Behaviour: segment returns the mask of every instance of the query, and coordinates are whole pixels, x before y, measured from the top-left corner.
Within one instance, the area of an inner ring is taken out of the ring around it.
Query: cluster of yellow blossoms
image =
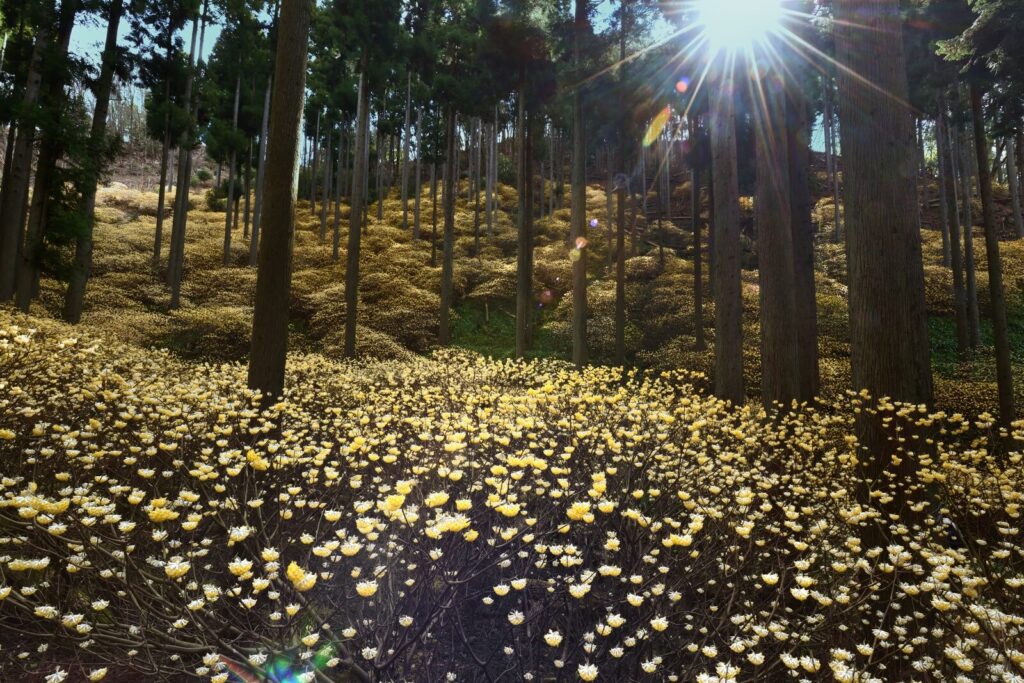
[[[698,393],[683,374],[648,375],[604,367],[577,372],[564,364],[495,362],[456,353],[400,363],[338,364],[316,356],[292,356],[288,395],[262,411],[240,365],[194,365],[106,340],[73,339],[69,327],[0,315],[0,629],[0,680],[152,680],[186,673],[225,683],[235,670],[276,680],[752,681],[756,680],[919,681],[1019,680],[1024,673],[1024,552],[1017,537],[1024,486],[1020,448],[1024,433],[998,434],[987,415],[974,420],[852,395],[836,404],[769,417],[757,408],[735,409]],[[892,474],[867,485],[854,421],[867,414],[885,423]]]

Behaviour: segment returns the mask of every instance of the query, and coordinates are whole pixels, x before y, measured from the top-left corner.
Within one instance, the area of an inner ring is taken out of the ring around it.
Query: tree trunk
[[[972,195],[970,175],[972,170],[966,132],[961,128],[959,132],[959,158],[961,165],[961,188],[964,229],[964,247],[966,282],[968,333],[968,337],[971,349],[977,349],[980,345],[980,313],[977,294],[976,265],[974,253],[974,241]]]
[[[66,321],[76,324],[80,321],[83,309],[86,286],[92,264],[93,234],[95,215],[96,194],[101,171],[100,162],[107,137],[106,132],[110,100],[113,88],[114,74],[117,63],[117,38],[124,7],[123,0],[112,0],[109,6],[104,50],[101,59],[101,68],[95,91],[96,100],[89,140],[89,171],[83,191],[83,214],[86,221],[84,234],[77,236],[74,261],[64,303],[63,316]]]
[[[62,136],[57,131],[50,131],[42,137],[36,162],[35,175],[24,240],[19,249],[20,256],[16,278],[16,304],[22,312],[29,313],[31,299],[37,295],[39,276],[39,262],[42,255],[44,233],[48,215],[50,195],[59,160],[65,150]],[[56,48],[56,52],[50,56],[55,61],[52,66],[43,63],[45,90],[42,103],[44,111],[58,108],[64,92],[65,80],[63,67],[55,66],[67,59],[71,34],[80,3],[76,0],[69,0],[62,3],[59,15]]]
[[[795,287],[793,248],[793,211],[789,170],[786,112],[781,83],[767,82],[764,87],[756,130],[756,156],[757,178],[755,207],[758,230],[759,283],[762,373],[762,400],[766,409],[787,409],[799,393],[800,381],[797,349]],[[765,79],[782,81],[780,75],[768,73]]]
[[[583,93],[581,85],[573,91],[573,136],[570,233],[570,245],[573,262],[573,288],[572,361],[578,367],[584,366],[588,361],[587,332],[588,301],[587,296],[587,263],[589,251],[587,241],[586,198],[586,136]],[[575,0],[573,56],[574,67],[578,73],[581,68],[581,44],[589,28],[586,0]]]
[[[407,76],[407,93],[404,126],[403,130],[402,149],[401,190],[401,199],[403,216],[402,225],[402,230],[408,230],[409,226],[408,216],[409,212],[408,200],[409,186],[409,155],[411,131],[411,83],[412,75],[411,70]]]
[[[317,176],[319,168],[319,156],[321,140],[320,131],[321,112],[318,110],[315,127],[315,131],[311,146],[310,181],[310,215],[315,216],[317,212]]]
[[[518,223],[516,319],[515,324],[515,358],[521,358],[525,356],[529,342],[532,307],[534,228],[533,210],[534,206],[533,189],[533,140],[532,129],[535,125],[532,114],[528,112],[524,87],[518,91],[519,173]]]
[[[606,267],[610,272],[614,258],[613,235],[614,218],[613,213],[614,181],[613,154],[609,145],[606,149],[606,157],[607,165],[606,172],[607,176],[606,187],[606,240],[607,260]]]
[[[734,77],[731,73],[718,73],[718,81],[712,95],[710,116],[714,215],[714,265],[712,271],[715,302],[715,354],[714,375],[715,395],[741,406],[745,399],[743,368],[740,222],[734,97],[732,93]]]
[[[264,106],[261,127],[259,150],[259,157],[257,166],[256,190],[252,234],[250,240],[250,251],[249,262],[250,266],[255,266],[257,262],[258,248],[261,226],[266,166],[267,143],[269,128],[269,121],[271,98],[272,76],[268,76],[265,93]]]
[[[353,176],[353,193],[351,203],[347,252],[346,285],[345,291],[346,303],[346,319],[344,343],[344,355],[348,358],[355,358],[356,342],[360,247],[363,214],[366,212],[365,192],[368,166],[367,151],[369,144],[369,97],[367,79],[367,59],[364,55],[360,76],[357,109],[355,153],[356,159]]]
[[[187,228],[187,221],[192,161],[192,150],[194,134],[194,111],[193,92],[196,68],[196,30],[198,22],[201,37],[199,41],[199,54],[202,54],[208,6],[209,0],[204,0],[199,21],[193,21],[193,26],[190,50],[189,67],[184,100],[188,109],[189,124],[182,136],[179,145],[178,177],[172,226],[172,233],[168,272],[168,283],[171,289],[169,307],[173,310],[180,306],[180,291],[183,274],[184,262],[185,233]]]
[[[480,251],[480,176],[482,161],[482,156],[481,152],[483,135],[482,130],[482,123],[478,117],[475,123],[476,137],[475,135],[476,142],[474,150],[472,152],[474,160],[474,173],[471,179],[472,194],[474,205],[474,255],[479,257]]]
[[[945,217],[948,222],[951,250],[950,254],[953,279],[953,297],[957,337],[958,354],[965,355],[970,345],[960,235],[960,225],[957,204],[953,158],[950,147],[951,139],[948,128],[947,109],[944,96],[939,99],[939,115],[936,132],[943,185],[943,194],[945,201]]]
[[[453,295],[454,221],[456,195],[458,187],[456,173],[448,173],[445,180],[444,195],[444,225],[442,270],[440,300],[439,331],[438,343],[443,347],[450,345],[450,313]],[[447,157],[449,164],[457,164],[458,145],[457,140],[457,117],[453,105],[449,105],[447,113]]]
[[[614,318],[615,352],[615,363],[621,366],[625,364],[625,326],[626,322],[625,299],[625,202],[629,176],[626,171],[628,116],[623,110],[618,121],[619,148],[616,166],[620,175],[617,184],[617,221],[615,275],[616,290]],[[629,3],[623,1],[620,8],[618,84],[622,88],[627,81],[626,40],[630,24]]]
[[[332,261],[337,263],[340,255],[340,233],[341,211],[341,200],[343,180],[343,174],[345,155],[345,137],[343,128],[339,126],[338,139],[338,146],[333,183],[334,187],[334,210],[332,226]]]
[[[839,98],[844,174],[852,378],[854,390],[867,390],[874,401],[885,397],[914,404],[931,404],[932,385],[916,181],[915,134],[911,112],[904,106],[908,93],[899,0],[836,0],[837,60],[840,64]],[[881,420],[863,411],[858,419],[858,436],[865,451],[863,501],[875,504],[871,491],[893,487],[891,454],[895,447]],[[904,470],[913,465],[906,457]]]
[[[701,168],[694,162],[691,166],[691,225],[693,236],[694,279],[694,308],[695,350],[700,351],[706,350],[706,342],[704,324],[703,250],[701,198]],[[693,114],[689,120],[691,145],[696,145],[699,125],[697,117]],[[691,159],[697,160],[697,155],[693,152]]]
[[[431,231],[431,252],[430,263],[431,267],[436,267],[436,256],[437,208],[438,189],[437,176],[437,164],[435,160],[431,167],[431,190],[432,208]]]
[[[331,193],[332,167],[331,163],[332,153],[332,143],[331,128],[327,127],[326,140],[324,151],[324,165],[321,196],[319,238],[322,243],[326,239],[328,211],[329,207]]]
[[[243,218],[243,239],[250,239],[250,209],[252,158],[252,141],[250,137],[248,143],[246,157],[245,170],[243,174],[243,195],[244,199]]]
[[[13,156],[9,173],[4,180],[4,192],[0,209],[0,301],[10,300],[15,292],[18,268],[32,165],[35,134],[34,123],[24,123],[19,128],[13,151]],[[29,112],[35,109],[40,95],[42,76],[42,63],[51,39],[51,28],[48,22],[42,22],[39,27],[29,62],[25,86],[21,101],[22,111]]]
[[[162,145],[160,185],[158,189],[158,201],[153,253],[153,268],[159,267],[162,249],[163,233],[163,226],[165,214],[166,191],[168,182],[171,144],[170,113],[169,108],[164,117],[164,133]],[[170,84],[169,79],[165,92],[165,99],[170,107]]]
[[[248,372],[248,387],[263,393],[265,405],[283,393],[286,360],[296,196],[296,171],[306,76],[308,35],[312,5],[307,2],[284,2],[278,26],[278,44],[270,119],[273,129],[267,152],[266,192],[263,207],[267,220],[259,253],[259,265],[256,288],[251,351]]]
[[[225,225],[223,248],[223,264],[225,268],[229,265],[232,236],[232,222],[235,209],[235,177],[237,162],[237,150],[232,148],[229,159],[229,169]],[[233,131],[237,131],[240,97],[241,76],[237,75],[236,80],[233,113]]]
[[[976,152],[979,171],[979,183],[982,201],[986,254],[988,265],[990,300],[996,360],[1000,424],[1008,429],[1015,418],[1012,372],[1005,295],[1003,284],[998,232],[995,222],[991,180],[988,156],[989,151],[983,116],[982,94],[979,86],[973,82],[970,86],[970,96]]]
[[[417,110],[417,120],[416,124],[417,140],[414,188],[415,186],[413,230],[413,238],[414,242],[419,240],[421,236],[421,214],[422,176],[422,158],[423,154],[422,135],[422,110]]]
[[[814,227],[811,216],[814,205],[809,183],[811,163],[811,115],[808,102],[798,93],[790,103],[791,112],[788,140],[788,151],[793,261],[794,266],[796,351],[799,377],[797,400],[810,402],[820,392],[820,375],[818,345],[816,288],[814,262]]]
[[[1011,199],[1013,218],[1017,238],[1024,238],[1024,217],[1022,217],[1021,200],[1018,171],[1017,156],[1015,146],[1012,140],[1007,139],[1006,144],[1006,159],[1008,187]]]

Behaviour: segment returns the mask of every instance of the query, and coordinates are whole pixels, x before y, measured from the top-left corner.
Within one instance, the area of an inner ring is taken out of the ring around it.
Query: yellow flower
[[[299,592],[304,592],[313,588],[317,580],[316,574],[308,572],[302,568],[295,562],[291,562],[286,570],[286,576],[292,583],[294,588]]]
[[[366,581],[362,581],[357,584],[356,589],[358,595],[364,598],[369,598],[376,594],[378,587],[376,580],[368,580]]]
[[[170,561],[165,566],[165,572],[168,577],[173,580],[185,575],[190,569],[190,563],[186,561]]]

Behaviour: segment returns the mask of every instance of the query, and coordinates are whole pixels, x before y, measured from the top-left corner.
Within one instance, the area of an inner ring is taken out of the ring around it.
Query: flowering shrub
[[[73,339],[70,327],[0,314],[0,676],[5,680],[154,680],[186,673],[224,683],[234,671],[272,681],[605,680],[642,681],[865,680],[1018,680],[1024,673],[1024,567],[1018,527],[1024,484],[1019,448],[1024,432],[990,438],[991,419],[941,414],[851,394],[822,412],[807,408],[773,419],[750,407],[738,411],[703,395],[680,373],[653,375],[601,367],[577,372],[562,364],[495,362],[453,353],[402,362],[339,364],[315,355],[292,355],[287,398],[263,412],[245,386],[242,365],[187,365],[165,353],[142,351],[111,340]],[[866,497],[853,421],[858,411],[883,416],[897,461],[917,465],[911,480],[881,479]]]

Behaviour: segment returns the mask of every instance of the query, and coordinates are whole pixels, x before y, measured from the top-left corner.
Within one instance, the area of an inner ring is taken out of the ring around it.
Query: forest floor
[[[157,195],[116,185],[100,191],[94,267],[83,321],[87,330],[114,335],[143,347],[169,349],[182,357],[229,361],[242,360],[248,352],[255,273],[247,264],[249,242],[240,229],[234,235],[230,267],[222,267],[224,212],[212,210],[205,188],[192,191],[181,309],[170,311],[164,277],[170,225],[166,220],[161,265],[154,269],[152,257]],[[372,204],[361,257],[358,354],[368,358],[400,359],[432,351],[437,341],[440,259],[432,266],[429,240],[432,205],[426,185],[421,203],[423,240],[412,241],[411,230],[402,230],[402,209],[396,190],[379,206]],[[655,370],[682,369],[704,374],[711,368],[714,306],[707,294],[703,323],[710,350],[696,351],[691,236],[687,226],[666,229],[666,243],[691,247],[660,252],[644,229],[641,216],[638,251],[627,260],[627,353],[634,365]],[[499,185],[492,237],[480,215],[481,253],[475,254],[473,209],[463,187],[456,210],[454,345],[500,359],[513,354],[516,238],[510,212],[517,199],[514,188]],[[956,357],[950,271],[941,264],[942,246],[935,186],[923,214],[926,291],[931,323],[938,406],[973,415],[995,409],[994,366],[988,317],[987,267],[981,228],[974,229],[983,347],[964,361]],[[311,215],[308,201],[299,201],[291,312],[294,349],[340,357],[344,315],[344,269],[348,206],[339,209],[342,249],[338,263],[332,260],[333,207],[327,214],[327,236],[321,240],[319,216]],[[536,318],[531,357],[566,358],[569,350],[571,260],[567,244],[569,209],[563,208],[538,221],[535,282]],[[848,386],[849,360],[844,254],[842,246],[832,243],[831,198],[821,197],[813,214],[818,227],[816,266],[822,381],[826,397],[838,396]],[[609,362],[613,352],[614,283],[609,275],[606,198],[601,186],[588,187],[588,216],[598,222],[589,232],[589,342],[594,362]],[[1017,391],[1024,404],[1024,242],[1006,236],[1002,244]],[[758,290],[755,243],[744,236],[745,367],[750,395],[756,397],[759,385]],[[42,307],[50,316],[58,314],[62,292],[56,280],[43,280]],[[689,215],[689,183],[674,189],[674,214]],[[998,224],[1005,226],[1010,215],[1004,188],[996,187]],[[743,199],[746,226],[751,229],[750,199]],[[826,186],[819,175],[816,190]]]
[[[824,400],[777,418],[753,403],[737,410],[706,392],[710,351],[695,352],[691,255],[654,249],[628,259],[629,357],[649,373],[597,364],[577,373],[566,362],[569,310],[568,208],[538,222],[533,360],[508,364],[511,347],[516,238],[509,214],[498,211],[494,232],[474,254],[474,221],[464,196],[457,207],[455,350],[436,350],[439,268],[431,265],[431,243],[411,240],[395,196],[372,208],[361,259],[358,362],[339,361],[344,313],[344,273],[306,202],[299,209],[291,309],[293,333],[286,400],[263,411],[244,385],[255,279],[245,237],[236,232],[229,268],[222,265],[223,217],[197,192],[189,221],[182,308],[170,311],[162,266],[152,265],[156,194],[116,186],[101,192],[94,273],[81,326],[57,323],[62,287],[47,278],[31,318],[0,308],[0,551],[8,569],[0,586],[4,647],[0,652],[0,680],[39,680],[61,663],[80,681],[103,664],[116,682],[140,680],[127,661],[161,662],[169,673],[212,675],[247,656],[250,670],[273,666],[274,681],[318,666],[323,679],[348,683],[344,667],[397,651],[381,671],[398,680],[481,679],[478,668],[503,667],[511,649],[521,670],[542,681],[599,666],[602,680],[639,680],[641,667],[685,680],[777,680],[831,669],[838,680],[911,680],[910,670],[934,670],[934,680],[1002,680],[1022,666],[1024,559],[1017,537],[1024,485],[1022,421],[1008,440],[982,415],[996,400],[990,349],[961,364],[950,349],[950,286],[931,212],[925,211],[924,251],[940,410],[933,413],[846,396],[849,370],[843,251],[824,238],[816,246]],[[605,193],[588,189],[588,211],[599,223],[591,233],[590,344],[599,363],[611,354],[614,285],[606,274]],[[865,412],[881,412],[896,457],[916,463],[911,476],[866,485],[854,423]],[[1024,241],[1002,242],[1012,314],[1018,390],[1024,382]],[[753,396],[758,382],[757,275],[744,270],[746,373]],[[95,629],[88,659],[67,629]],[[890,518],[871,508],[891,495],[906,506]],[[831,235],[827,198],[814,211],[823,236]],[[189,654],[172,658],[161,644],[169,631]],[[429,639],[398,640],[419,623],[433,624]],[[982,248],[978,293],[985,316],[988,301]],[[500,187],[502,207],[515,206],[515,190]],[[746,239],[744,261],[751,268],[757,257]],[[711,342],[713,304],[702,323]],[[687,186],[675,198],[685,216]],[[874,518],[888,535],[879,548]]]

